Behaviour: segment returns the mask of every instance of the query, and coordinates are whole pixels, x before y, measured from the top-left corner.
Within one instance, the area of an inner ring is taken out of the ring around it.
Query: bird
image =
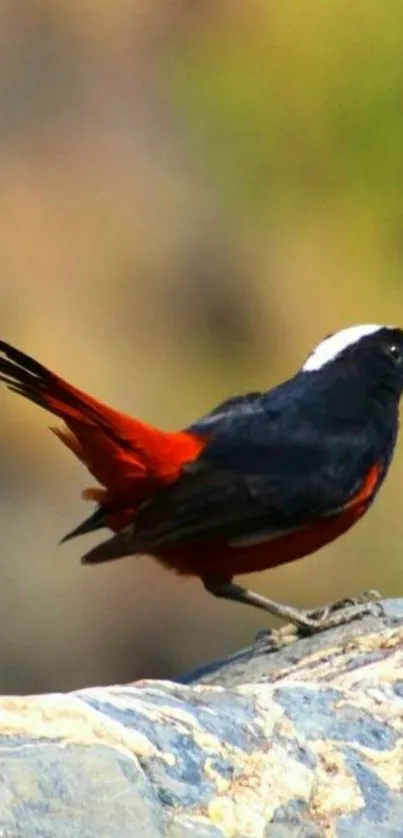
[[[368,611],[366,594],[310,611],[274,601],[234,582],[234,577],[286,564],[315,552],[347,532],[369,509],[385,478],[393,458],[399,428],[399,402],[403,387],[403,331],[398,327],[370,323],[350,326],[325,336],[291,377],[270,389],[229,397],[196,421],[179,431],[166,431],[115,410],[74,387],[32,357],[0,340],[0,380],[12,390],[57,416],[64,425],[50,429],[85,466],[97,483],[83,491],[83,498],[97,503],[92,514],[63,538],[63,542],[107,527],[113,534],[81,556],[81,563],[92,565],[129,556],[149,555],[181,576],[199,577],[206,591],[219,598],[247,604],[289,621],[307,633],[346,623]]]

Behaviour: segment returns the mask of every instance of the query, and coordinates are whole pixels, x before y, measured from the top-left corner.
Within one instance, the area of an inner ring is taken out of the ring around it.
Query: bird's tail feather
[[[13,391],[44,408],[64,421],[65,427],[51,429],[59,439],[80,459],[102,487],[85,490],[84,496],[98,501],[99,507],[89,518],[66,536],[64,540],[106,526],[117,532],[132,520],[138,506],[150,497],[159,487],[176,479],[185,463],[194,459],[205,445],[205,440],[193,432],[166,433],[148,424],[119,412],[74,387],[34,359],[4,341],[0,341],[0,379]]]

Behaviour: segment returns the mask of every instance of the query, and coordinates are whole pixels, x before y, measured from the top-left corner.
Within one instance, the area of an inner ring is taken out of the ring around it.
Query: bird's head
[[[302,369],[304,373],[321,373],[328,376],[335,374],[339,377],[345,377],[362,385],[367,391],[392,393],[399,399],[403,389],[403,330],[397,327],[372,324],[365,324],[349,327],[328,336],[310,353]]]

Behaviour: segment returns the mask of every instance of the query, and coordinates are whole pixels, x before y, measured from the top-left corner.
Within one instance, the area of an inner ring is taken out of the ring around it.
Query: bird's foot
[[[381,599],[381,595],[378,591],[372,590],[362,592],[355,597],[348,597],[325,606],[303,612],[301,614],[302,619],[294,622],[303,633],[312,634],[324,630],[337,627],[367,616],[374,616],[379,618],[385,616],[384,608],[379,601]]]
[[[278,629],[262,629],[257,632],[251,647],[251,659],[259,655],[263,655],[278,651],[285,647],[290,645],[298,639],[298,628],[292,623],[288,623]]]
[[[385,616],[384,609],[380,602],[381,594],[375,590],[367,590],[354,597],[348,597],[343,599],[312,610],[292,609],[293,615],[288,614],[288,619],[292,620],[279,629],[262,629],[256,635],[251,652],[252,657],[277,651],[286,646],[290,645],[302,635],[312,635],[321,631],[347,624],[363,617],[370,616],[380,618]]]

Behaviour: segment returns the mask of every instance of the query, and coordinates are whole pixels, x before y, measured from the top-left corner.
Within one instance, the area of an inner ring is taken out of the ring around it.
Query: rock
[[[403,838],[403,600],[385,602],[386,618],[369,617],[338,629],[301,639],[286,628],[270,635],[276,649],[269,652],[262,643],[202,669],[177,682],[144,681],[122,686],[92,688],[66,694],[0,698],[1,741],[0,838],[214,838],[238,836],[245,838]]]

